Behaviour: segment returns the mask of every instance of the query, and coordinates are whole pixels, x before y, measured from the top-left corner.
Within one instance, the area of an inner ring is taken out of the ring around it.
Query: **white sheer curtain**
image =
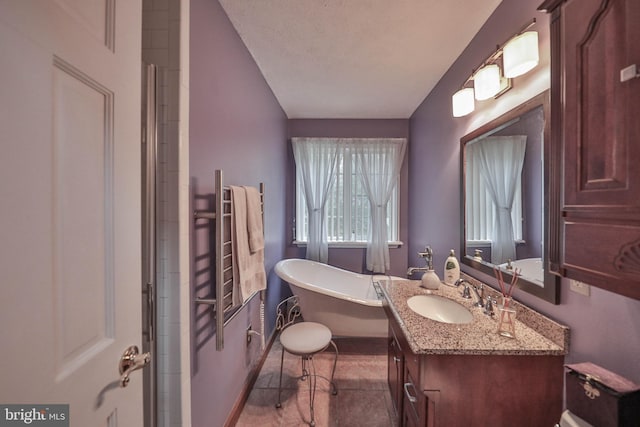
[[[370,228],[370,236],[367,242],[366,261],[367,269],[374,272],[384,273],[390,269],[390,262],[388,242],[387,206],[395,186],[398,182],[406,145],[406,139],[400,138],[391,138],[387,139],[355,139],[350,142],[357,156],[357,163],[369,201],[371,219]]]
[[[327,263],[328,259],[328,249],[327,234],[325,230],[325,207],[329,190],[335,178],[340,146],[337,139],[309,138],[292,138],[292,144],[298,177],[303,184],[304,195],[308,212],[308,237],[306,253],[306,259]]]
[[[491,245],[492,264],[502,264],[509,259],[516,259],[516,251],[511,214],[518,177],[522,172],[526,148],[526,135],[514,135],[512,136],[490,136],[480,142],[477,150],[480,172],[484,179],[488,191],[493,201],[496,212],[494,219],[494,234]]]

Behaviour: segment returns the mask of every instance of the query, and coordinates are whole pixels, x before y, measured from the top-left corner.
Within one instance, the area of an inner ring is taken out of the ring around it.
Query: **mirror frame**
[[[545,206],[543,218],[543,242],[544,250],[542,256],[544,268],[544,288],[521,277],[518,281],[517,288],[553,304],[560,304],[560,285],[561,277],[550,272],[549,267],[549,194],[550,190],[549,179],[549,162],[551,150],[550,139],[550,91],[548,89],[497,118],[489,122],[464,136],[460,140],[460,175],[461,197],[460,204],[461,208],[460,215],[461,232],[460,259],[462,263],[476,270],[494,277],[494,264],[486,261],[478,261],[467,255],[466,248],[466,220],[465,163],[465,144],[469,141],[473,140],[495,128],[516,118],[542,105],[544,119],[543,142],[543,202]],[[504,280],[510,282],[513,274],[503,271]]]

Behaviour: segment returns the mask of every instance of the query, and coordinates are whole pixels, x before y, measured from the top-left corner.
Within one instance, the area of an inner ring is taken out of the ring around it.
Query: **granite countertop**
[[[498,355],[564,355],[568,354],[569,328],[559,324],[523,305],[516,302],[517,318],[515,325],[515,338],[502,337],[496,332],[498,326],[497,313],[492,317],[485,315],[482,308],[472,307],[476,299],[465,299],[461,297],[462,287],[458,288],[442,284],[438,290],[431,291],[420,287],[420,280],[403,280],[390,282],[384,281],[380,283],[389,307],[404,333],[411,349],[416,354]],[[411,296],[430,293],[449,298],[465,306],[473,315],[473,320],[467,324],[451,324],[435,321],[419,315],[408,307],[407,301]]]

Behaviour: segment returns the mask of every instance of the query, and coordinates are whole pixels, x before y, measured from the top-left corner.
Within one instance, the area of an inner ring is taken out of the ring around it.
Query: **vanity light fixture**
[[[539,60],[538,45],[538,33],[534,31],[527,31],[511,39],[503,48],[503,57],[504,75],[508,78],[513,78],[524,74],[529,71],[537,65]]]
[[[496,64],[488,64],[479,69],[473,76],[475,99],[480,101],[488,99],[495,96],[500,90],[500,67]]]
[[[461,117],[466,115],[474,111],[475,107],[474,93],[474,89],[470,87],[466,87],[468,88],[463,88],[456,92],[452,97],[453,117]]]
[[[461,88],[452,97],[453,117],[462,117],[474,111],[475,107],[474,99],[480,101],[498,97],[512,87],[511,79],[526,73],[538,64],[538,32],[527,30],[536,22],[535,18],[517,33],[502,45],[497,46],[496,51],[484,61],[480,66],[473,70],[470,76],[466,79]]]

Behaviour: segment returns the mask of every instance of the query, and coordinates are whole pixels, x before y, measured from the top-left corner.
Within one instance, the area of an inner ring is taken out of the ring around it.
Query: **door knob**
[[[137,346],[134,345],[127,348],[124,352],[120,360],[119,366],[120,380],[120,387],[126,387],[130,380],[129,376],[131,372],[142,368],[150,363],[151,357],[150,352],[140,354]]]

